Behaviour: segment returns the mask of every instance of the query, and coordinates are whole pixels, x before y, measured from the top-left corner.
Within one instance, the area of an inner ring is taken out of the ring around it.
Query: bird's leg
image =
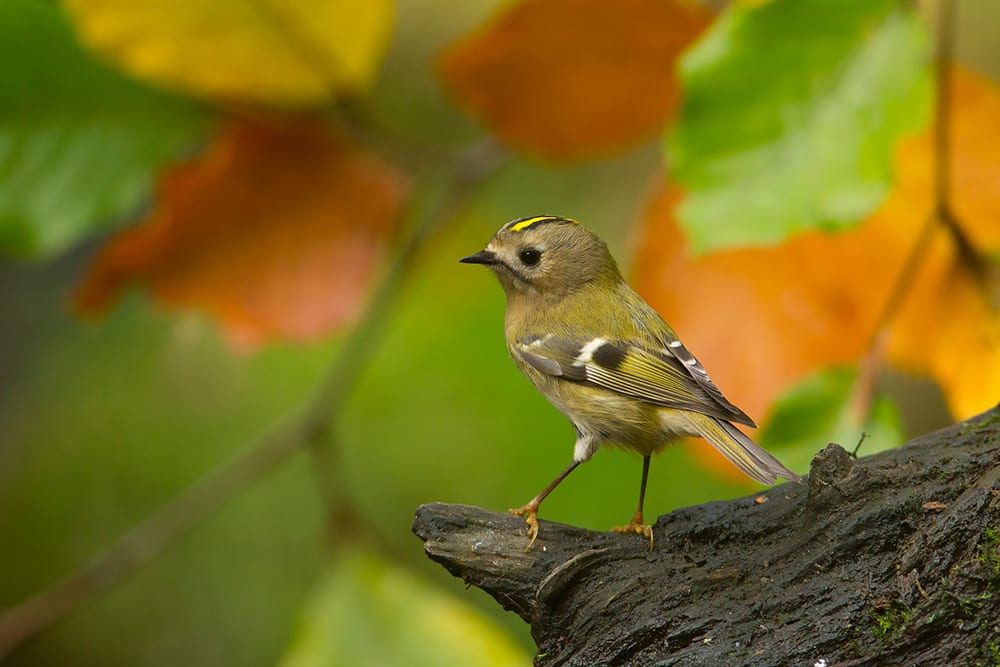
[[[653,550],[654,541],[651,526],[644,523],[643,516],[643,510],[644,500],[651,455],[645,455],[643,462],[643,466],[639,497],[638,508],[629,524],[622,526],[616,526],[611,529],[613,532],[627,534],[634,533],[646,537],[649,541],[649,550]]]
[[[526,516],[525,520],[528,526],[528,535],[530,539],[529,543],[525,550],[529,551],[537,538],[539,527],[537,516],[537,512],[541,502],[582,462],[575,460],[565,469],[535,497],[522,507],[508,510],[508,513],[519,516]]]

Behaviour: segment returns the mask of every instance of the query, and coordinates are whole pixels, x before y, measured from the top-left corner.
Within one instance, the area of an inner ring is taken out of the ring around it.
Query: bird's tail
[[[717,418],[695,413],[689,413],[689,418],[701,436],[748,476],[764,484],[773,484],[779,477],[791,481],[798,481],[803,478],[789,469],[777,459],[727,421]]]

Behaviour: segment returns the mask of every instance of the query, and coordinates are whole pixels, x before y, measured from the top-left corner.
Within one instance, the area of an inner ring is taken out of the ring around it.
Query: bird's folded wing
[[[586,341],[577,341],[547,335],[529,337],[515,342],[513,352],[521,357],[523,361],[541,373],[602,388],[661,406],[689,410],[752,426],[754,421],[724,397],[708,376],[701,364],[677,341],[669,341],[662,350],[652,350],[632,343],[597,338]]]

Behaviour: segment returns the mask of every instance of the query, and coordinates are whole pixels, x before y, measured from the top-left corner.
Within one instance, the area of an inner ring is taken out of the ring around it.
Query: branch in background
[[[506,155],[495,144],[485,143],[457,156],[448,169],[447,181],[418,215],[409,237],[397,251],[387,273],[359,321],[308,404],[298,414],[284,420],[246,446],[234,458],[207,473],[93,559],[63,579],[0,613],[0,661],[26,640],[98,596],[111,591],[190,530],[307,445],[320,456],[332,453],[328,434],[353,386],[381,339],[401,285],[428,235],[453,216],[467,199],[474,187],[500,166]],[[343,498],[332,475],[337,468],[326,465],[318,461],[317,473],[328,510],[344,511]]]

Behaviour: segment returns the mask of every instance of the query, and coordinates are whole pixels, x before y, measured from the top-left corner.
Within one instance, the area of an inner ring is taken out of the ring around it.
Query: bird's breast
[[[662,426],[658,407],[608,390],[544,374],[514,356],[518,366],[544,396],[573,423],[578,432],[585,433],[602,445],[614,445],[646,454],[659,450],[668,444],[669,439]]]

